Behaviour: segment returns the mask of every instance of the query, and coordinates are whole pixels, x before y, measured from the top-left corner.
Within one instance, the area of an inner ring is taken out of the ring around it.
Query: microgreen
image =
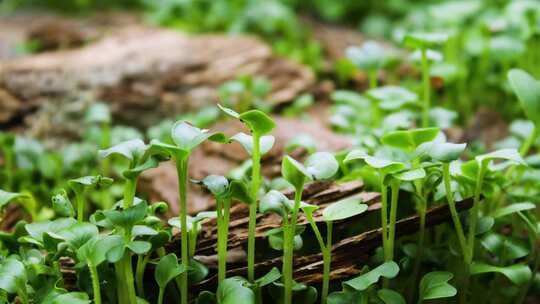
[[[284,222],[283,266],[282,270],[284,287],[284,298],[285,304],[291,303],[292,299],[292,289],[293,285],[292,274],[292,265],[294,245],[294,238],[296,234],[296,227],[298,216],[298,212],[301,206],[301,201],[304,184],[309,181],[314,180],[318,180],[331,178],[338,170],[338,162],[332,154],[325,152],[318,152],[310,155],[306,160],[304,165],[289,156],[285,156],[282,161],[282,176],[294,187],[295,191],[294,206],[293,204],[290,222]]]
[[[230,109],[218,105],[226,114],[234,118],[238,119],[248,127],[252,136],[240,133],[232,137],[233,140],[239,141],[251,156],[251,162],[252,172],[249,190],[252,203],[249,207],[248,242],[248,279],[252,284],[254,281],[255,249],[255,235],[257,207],[256,203],[261,183],[261,175],[260,171],[261,165],[261,157],[272,148],[274,141],[273,136],[268,135],[275,127],[275,122],[265,113],[258,110],[252,110],[244,112],[240,114]]]
[[[321,297],[321,303],[323,304],[327,303],[327,298],[329,290],[331,259],[333,222],[356,216],[368,210],[368,206],[360,201],[360,200],[353,197],[336,202],[327,207],[323,211],[323,219],[326,223],[327,236],[325,243],[313,217],[313,212],[319,207],[307,204],[302,204],[301,207],[314,232],[323,255],[323,279]]]
[[[420,283],[419,290],[419,298],[418,303],[422,303],[427,300],[446,298],[455,296],[457,294],[457,290],[447,282],[453,278],[453,274],[449,272],[431,272],[424,275]]]

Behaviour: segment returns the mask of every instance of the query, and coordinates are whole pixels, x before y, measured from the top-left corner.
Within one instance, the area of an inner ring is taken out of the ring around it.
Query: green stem
[[[135,292],[134,278],[131,261],[132,262],[131,254],[130,252],[126,250],[122,259],[124,274],[124,278],[126,287],[127,303],[137,303],[136,290]]]
[[[116,289],[117,287],[118,304],[122,304],[126,303],[127,296],[126,293],[127,290],[124,279],[124,272],[122,260],[121,260],[114,264],[115,268],[115,273],[117,284]]]
[[[394,254],[395,231],[395,227],[397,218],[397,209],[399,194],[399,189],[400,185],[399,180],[394,180],[391,184],[391,195],[390,218],[390,223],[388,235],[388,244],[389,250],[388,248],[390,260],[393,260]]]
[[[520,153],[522,157],[525,157],[528,153],[530,149],[534,144],[540,133],[540,127],[539,127],[535,125],[534,129],[531,135],[524,143],[521,147],[520,149]]]
[[[14,163],[14,159],[13,154],[11,149],[7,147],[4,147],[3,150],[4,164],[4,168],[6,180],[5,189],[8,191],[13,191],[13,183]]]
[[[156,303],[161,304],[163,303],[164,293],[165,289],[163,288],[159,288],[158,302]]]
[[[28,296],[26,290],[24,290],[20,288],[18,288],[17,291],[17,295],[19,299],[22,304],[28,304],[29,302]],[[25,288],[24,286],[23,288]]]
[[[146,266],[149,260],[150,256],[149,254],[145,255],[138,255],[137,259],[136,274],[136,282],[137,292],[139,296],[143,298],[145,297],[144,284],[144,275]]]
[[[75,191],[75,195],[77,204],[77,219],[78,223],[82,223],[84,220],[84,199],[83,197],[84,195],[85,194],[79,191]]]
[[[467,243],[462,225],[457,211],[453,193],[451,187],[449,163],[443,163],[443,176],[444,184],[446,192],[447,200],[456,232],[459,242],[462,253],[465,260],[468,260],[467,255],[468,257]]]
[[[218,200],[218,279],[219,285],[226,277],[226,266],[228,238],[228,230],[230,211],[230,200],[226,199],[222,201]]]
[[[187,222],[187,197],[188,167],[189,155],[177,161],[177,171],[179,182],[179,193],[180,209],[181,231],[181,261],[184,269],[189,269],[189,258]],[[188,304],[188,273],[185,272],[180,275],[181,287],[181,304]]]
[[[422,123],[422,127],[429,127],[429,120],[430,98],[430,84],[429,65],[427,55],[427,49],[422,47],[421,54],[422,73],[423,85],[423,104]]]
[[[466,260],[466,264],[470,264],[474,257],[474,251],[475,235],[476,227],[478,219],[480,195],[481,195],[482,186],[487,164],[481,163],[477,174],[477,178],[474,195],[473,206],[470,213],[470,225],[468,233],[468,255]]]
[[[93,292],[94,304],[101,304],[101,293],[100,288],[99,277],[98,272],[96,266],[95,266],[90,263],[88,263],[89,270],[91,277]]]
[[[297,188],[295,192],[294,207],[292,211],[291,220],[286,230],[287,231],[285,240],[284,241],[284,259],[283,263],[284,287],[284,304],[291,304],[292,302],[293,271],[293,262],[294,240],[298,215],[303,189],[303,185]]]
[[[137,182],[137,178],[133,178],[135,179],[127,179],[126,182],[124,190],[123,205],[124,209],[126,209],[132,206],[134,201],[136,189]]]
[[[330,275],[331,263],[332,238],[332,230],[333,226],[331,221],[327,221],[327,240],[326,238],[327,243],[322,252],[323,256],[323,280],[321,298],[321,303],[326,304],[328,294],[329,290]]]
[[[378,70],[376,69],[368,72],[369,82],[369,88],[372,89],[376,88],[378,84],[377,83],[377,78]]]
[[[248,239],[248,280],[252,283],[254,282],[255,248],[255,233],[256,227],[257,205],[257,197],[261,181],[260,168],[260,161],[261,157],[260,152],[260,137],[254,133],[252,137],[253,141],[252,160],[252,175],[250,187],[250,195],[252,199],[252,203],[249,207]]]
[[[380,179],[381,179],[380,183],[381,193],[381,221],[382,233],[383,249],[385,262],[390,261],[391,257],[388,250],[388,227],[387,222],[388,218],[387,211],[387,191],[388,186],[384,183],[385,175],[381,173]]]

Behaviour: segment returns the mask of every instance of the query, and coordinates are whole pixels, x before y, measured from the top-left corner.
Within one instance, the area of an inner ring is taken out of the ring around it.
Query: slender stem
[[[226,277],[227,250],[228,240],[228,230],[230,211],[230,199],[226,199],[222,201],[218,199],[218,282],[221,283]]]
[[[369,84],[369,88],[372,89],[376,88],[378,84],[377,81],[377,77],[378,71],[379,70],[375,69],[368,72]]]
[[[400,184],[399,180],[394,180],[391,184],[391,195],[390,218],[390,225],[388,235],[388,243],[390,260],[393,260],[394,254],[395,231],[395,227],[397,218],[397,209],[399,194],[399,190]]]
[[[189,155],[177,161],[177,171],[179,182],[180,219],[181,221],[181,261],[184,269],[189,269],[189,254],[188,241],[187,218],[187,195],[188,169]],[[185,272],[180,275],[181,287],[181,304],[188,304],[188,273]]]
[[[13,183],[14,163],[14,159],[12,150],[8,147],[3,147],[4,168],[6,181],[4,186],[7,191],[12,191],[13,189]]]
[[[530,149],[534,144],[540,133],[540,127],[535,125],[534,129],[530,137],[526,140],[522,146],[521,145],[520,152],[521,156],[525,157],[528,153]]]
[[[422,75],[423,83],[423,104],[422,123],[422,127],[429,127],[429,121],[430,99],[430,84],[429,65],[427,55],[427,49],[422,47],[421,52]]]
[[[100,148],[105,149],[109,147],[111,143],[110,136],[111,138],[110,131],[110,123],[106,122],[104,122],[101,126],[102,130],[101,135],[101,139]],[[101,165],[101,174],[105,176],[108,176],[110,172],[110,158],[106,158],[102,160]]]
[[[93,264],[89,263],[88,262],[88,266],[91,277],[93,292],[94,304],[101,304],[101,293],[100,288],[99,277],[97,269]]]
[[[134,201],[136,189],[137,182],[137,178],[133,178],[135,179],[127,179],[126,182],[124,190],[123,205],[124,209],[126,209],[132,206]]]
[[[161,304],[163,303],[163,301],[165,288],[159,288],[158,302],[156,303]]]
[[[331,241],[326,245],[318,228],[315,222],[311,213],[305,213],[306,217],[311,226],[320,247],[320,249],[323,255],[323,280],[321,298],[321,304],[325,304],[328,293],[329,277],[329,271],[327,271],[327,266],[330,270],[331,257],[330,259],[330,253],[328,249],[331,247]],[[331,225],[331,222],[327,222],[327,235],[328,233],[328,226]],[[330,235],[331,237],[331,230]],[[327,238],[328,241],[328,235]]]
[[[387,191],[388,186],[384,183],[385,175],[381,173],[380,179],[381,179],[380,183],[381,193],[381,218],[382,236],[384,257],[385,261],[390,261],[391,257],[388,250],[388,227],[387,222],[388,218],[387,211]]]
[[[28,296],[26,290],[22,289],[25,288],[25,287],[21,288],[18,288],[17,291],[17,295],[19,299],[22,304],[28,304],[29,302]]]
[[[332,238],[332,230],[333,226],[331,221],[327,221],[327,240],[326,238],[327,243],[322,252],[323,256],[323,281],[321,297],[321,303],[326,304],[328,294],[329,290],[330,275],[331,263]]]
[[[303,189],[303,185],[297,188],[295,192],[295,198],[293,212],[292,212],[290,224],[288,226],[287,237],[284,243],[284,265],[286,272],[283,273],[284,277],[285,288],[284,293],[284,304],[291,304],[292,302],[293,268],[293,260],[294,240],[298,215]]]
[[[451,187],[449,163],[443,163],[443,177],[447,200],[456,232],[459,242],[462,253],[465,260],[468,260],[467,255],[468,257],[467,243],[462,225],[457,211],[453,193]]]
[[[486,169],[487,164],[481,163],[477,175],[477,179],[475,189],[473,202],[473,206],[470,213],[470,225],[468,233],[468,254],[466,264],[470,264],[474,257],[474,251],[475,235],[476,227],[478,219],[480,197],[482,189],[483,181]]]
[[[249,282],[254,282],[255,248],[255,234],[256,226],[257,204],[257,196],[259,189],[261,180],[260,169],[260,137],[254,133],[252,137],[253,141],[252,160],[252,175],[250,187],[250,195],[252,199],[252,203],[249,207],[248,239],[248,278]]]
[[[127,303],[137,303],[137,299],[136,294],[134,283],[134,278],[131,261],[132,261],[131,253],[130,252],[126,250],[122,259],[124,274],[125,286],[126,284]]]
[[[75,191],[75,195],[77,204],[77,219],[78,223],[82,223],[84,220],[84,197],[83,199],[84,194],[83,191]]]
[[[150,258],[149,254],[145,255],[138,255],[137,261],[136,272],[136,282],[137,292],[139,296],[143,298],[145,297],[144,282],[144,275],[146,266]]]
[[[124,279],[124,269],[122,260],[121,260],[114,264],[115,268],[115,274],[116,278],[117,288],[118,303],[121,304],[127,303],[126,302],[127,297],[126,292],[127,290]]]

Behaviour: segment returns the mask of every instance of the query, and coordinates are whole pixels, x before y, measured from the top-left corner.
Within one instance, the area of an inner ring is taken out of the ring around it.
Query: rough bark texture
[[[87,97],[109,101],[118,121],[141,127],[146,127],[165,117],[186,111],[195,110],[202,106],[217,103],[216,88],[224,82],[240,75],[250,74],[265,77],[271,84],[270,102],[277,104],[294,99],[298,94],[307,90],[314,82],[314,75],[310,69],[294,62],[273,55],[269,46],[253,36],[203,35],[192,36],[183,33],[136,24],[123,25],[106,34],[86,33],[61,33],[62,30],[67,31],[73,27],[50,24],[40,28],[42,32],[53,32],[60,37],[55,38],[35,30],[26,34],[51,39],[44,42],[46,48],[53,49],[59,45],[66,45],[62,50],[0,61],[0,125],[24,118],[27,114],[35,112],[45,103],[57,104],[55,109],[47,112],[58,114],[65,103]],[[79,48],[65,50],[89,39],[93,41]],[[29,119],[30,123],[40,119]]]

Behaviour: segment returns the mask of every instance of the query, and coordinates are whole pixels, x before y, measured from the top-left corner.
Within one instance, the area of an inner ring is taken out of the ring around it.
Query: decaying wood
[[[275,104],[291,100],[312,86],[315,79],[310,69],[292,61],[274,56],[269,46],[255,37],[244,35],[202,35],[192,36],[179,32],[136,24],[118,28],[113,32],[94,42],[77,49],[62,50],[7,60],[0,61],[0,110],[3,114],[0,123],[7,123],[40,109],[43,103],[56,103],[59,113],[65,102],[84,97],[83,92],[90,94],[91,98],[110,102],[118,121],[146,128],[165,117],[199,108],[204,105],[215,104],[217,100],[216,88],[224,82],[240,75],[250,74],[264,77],[271,83],[271,92],[267,99]],[[17,102],[10,101],[9,107],[5,106],[6,98]],[[29,123],[37,120],[29,118]]]
[[[340,280],[348,278],[353,275],[359,273],[358,266],[368,262],[371,252],[382,244],[382,229],[378,228],[342,240],[335,244],[332,249],[332,265],[331,280]],[[310,255],[294,257],[294,277],[296,281],[308,284],[319,284],[322,280],[322,253]],[[426,222],[427,227],[434,226],[449,221],[451,218],[449,209],[447,205],[443,205],[431,208],[427,211]],[[399,220],[396,224],[396,237],[412,234],[418,231],[420,223],[420,218],[416,214]],[[263,275],[274,267],[281,267],[281,257],[257,263],[255,267],[257,275]],[[215,286],[217,279],[215,275],[195,286],[201,290],[210,289]],[[245,276],[247,272],[247,267],[239,267],[235,268],[229,268],[226,275],[231,276],[239,275]],[[472,200],[468,199],[457,203],[458,212],[468,209],[472,206]],[[381,206],[377,203],[377,208],[370,208],[370,212],[374,212]]]

